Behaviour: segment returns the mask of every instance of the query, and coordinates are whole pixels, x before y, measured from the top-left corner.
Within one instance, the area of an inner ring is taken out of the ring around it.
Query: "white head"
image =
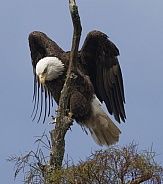
[[[38,61],[38,62],[36,66],[36,73],[39,78],[39,79],[42,84],[45,84],[45,81],[50,81],[54,79],[57,79],[59,76],[60,74],[61,76],[64,70],[64,65],[61,60],[60,60],[56,57],[46,57],[42,59]]]

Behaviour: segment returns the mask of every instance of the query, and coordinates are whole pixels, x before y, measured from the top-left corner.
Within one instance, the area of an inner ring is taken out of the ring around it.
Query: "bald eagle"
[[[125,100],[123,83],[121,71],[117,56],[119,55],[119,51],[115,45],[109,40],[107,35],[99,31],[94,30],[94,31],[89,32],[80,51],[78,51],[77,62],[77,78],[71,92],[68,106],[69,110],[73,115],[73,119],[75,119],[77,123],[89,129],[90,133],[97,144],[101,146],[105,145],[108,146],[116,143],[119,139],[119,135],[121,132],[117,126],[112,121],[105,112],[102,107],[102,102],[104,102],[109,113],[114,115],[116,121],[120,123],[121,120],[125,122],[126,117],[124,107]],[[63,51],[58,45],[42,32],[35,31],[29,34],[29,44],[34,74],[34,93],[33,97],[34,103],[33,115],[35,119],[39,105],[39,100],[41,101],[41,105],[39,119],[43,110],[43,100],[45,105],[44,120],[50,113],[51,100],[54,99],[57,104],[59,103],[60,94],[64,84],[69,64],[70,52]],[[43,97],[43,92],[45,96]]]

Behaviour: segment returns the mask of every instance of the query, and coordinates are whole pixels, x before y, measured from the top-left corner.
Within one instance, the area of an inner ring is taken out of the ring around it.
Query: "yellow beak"
[[[41,84],[44,86],[45,84],[46,75],[41,75],[43,74],[39,75],[39,79]]]

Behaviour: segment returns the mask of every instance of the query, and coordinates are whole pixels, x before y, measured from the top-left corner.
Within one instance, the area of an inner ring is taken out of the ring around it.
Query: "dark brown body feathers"
[[[78,76],[76,81],[71,92],[70,100],[69,104],[69,108],[77,122],[82,122],[86,119],[90,118],[92,109],[91,105],[93,97],[95,93],[97,97],[102,103],[104,101],[108,110],[110,114],[113,114],[116,120],[120,123],[120,120],[125,121],[126,115],[125,116],[124,104],[125,102],[122,75],[120,67],[117,56],[119,55],[119,51],[115,45],[111,42],[105,34],[99,31],[91,31],[87,36],[81,49],[78,53],[77,70],[77,74]],[[70,52],[65,52],[53,41],[43,33],[35,31],[29,34],[29,43],[31,54],[33,68],[34,74],[34,94],[33,98],[35,103],[34,108],[35,113],[33,113],[35,118],[37,113],[38,107],[38,101],[41,100],[41,110],[39,120],[42,112],[43,96],[43,91],[45,95],[44,97],[45,105],[45,114],[44,119],[45,121],[45,116],[50,114],[50,101],[52,96],[58,105],[61,92],[64,82],[69,63]],[[46,86],[44,90],[39,81],[36,75],[35,70],[37,62],[42,58],[46,57],[51,56],[56,57],[60,59],[64,65],[65,69],[63,74],[56,79],[51,81],[46,81]],[[39,91],[41,91],[41,95],[39,96]],[[46,112],[49,107],[48,113]],[[120,133],[118,132],[116,136]]]

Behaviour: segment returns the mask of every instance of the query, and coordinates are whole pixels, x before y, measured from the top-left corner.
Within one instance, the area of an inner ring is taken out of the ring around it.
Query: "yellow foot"
[[[68,117],[72,118],[73,114],[72,112],[68,112]]]

